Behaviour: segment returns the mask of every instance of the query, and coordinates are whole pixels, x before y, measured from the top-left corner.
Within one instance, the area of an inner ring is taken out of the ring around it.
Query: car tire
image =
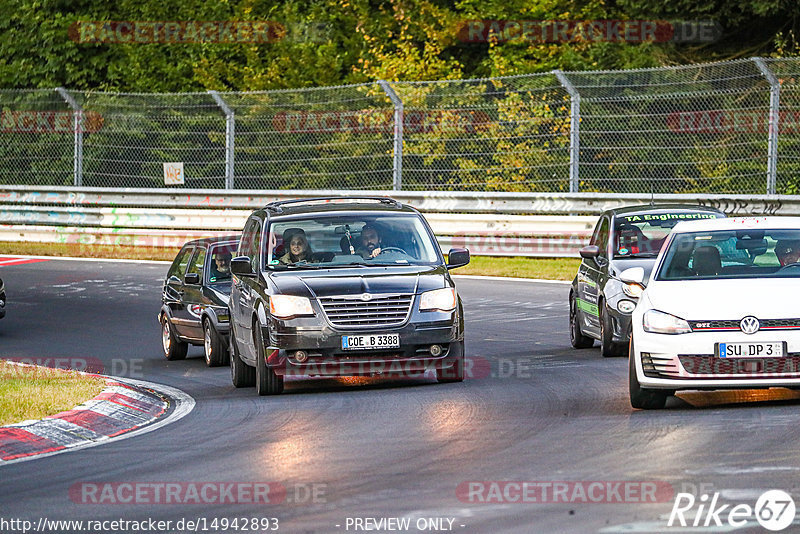
[[[230,357],[229,360],[231,372],[231,377],[234,387],[238,388],[251,387],[255,385],[255,368],[252,367],[242,362],[236,345],[232,321],[231,328],[229,346]]]
[[[632,408],[648,410],[661,409],[665,407],[666,401],[671,392],[660,390],[645,389],[641,387],[636,374],[635,363],[635,353],[633,349],[633,339],[632,337],[629,346],[629,395]]]
[[[284,377],[275,373],[275,371],[268,367],[266,363],[266,357],[262,331],[258,323],[254,323],[253,328],[253,335],[255,343],[256,353],[256,376],[255,383],[258,396],[275,395],[282,393],[284,388]]]
[[[464,380],[465,370],[465,364],[464,341],[460,341],[452,344],[451,349],[455,348],[460,351],[460,355],[457,357],[456,361],[452,367],[445,369],[436,369],[437,382],[442,383],[452,383],[461,382]]]
[[[609,357],[624,356],[624,351],[619,343],[613,342],[613,326],[610,314],[607,311],[603,300],[598,305],[600,328],[600,348],[602,357]]]
[[[577,313],[577,303],[574,295],[571,291],[569,304],[570,310],[569,318],[570,324],[570,341],[573,348],[579,349],[583,349],[592,347],[595,341],[590,337],[584,335],[580,328],[580,322]]]
[[[168,318],[166,314],[162,313],[161,317],[162,337],[162,347],[165,358],[170,361],[181,360],[185,359],[188,351],[188,343],[182,341],[175,335]]]
[[[217,367],[225,364],[227,359],[227,348],[208,317],[203,320],[204,346],[204,354],[206,363],[208,367]]]

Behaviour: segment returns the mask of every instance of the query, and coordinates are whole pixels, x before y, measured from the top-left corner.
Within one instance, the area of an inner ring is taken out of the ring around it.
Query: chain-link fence
[[[184,185],[169,187],[264,189],[372,189],[572,192],[800,194],[800,59],[753,59],[679,67],[597,72],[563,72],[488,79],[427,82],[387,82],[296,90],[227,93],[125,94],[55,90],[0,91],[0,182],[14,184],[149,188],[165,186],[164,163],[183,162]]]

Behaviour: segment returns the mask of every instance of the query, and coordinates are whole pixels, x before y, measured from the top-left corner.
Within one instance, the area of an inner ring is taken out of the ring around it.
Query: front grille
[[[399,294],[397,295],[373,295],[369,301],[362,301],[359,296],[353,297],[348,296],[326,297],[320,297],[319,302],[329,321],[333,325],[339,327],[368,327],[395,326],[403,324],[408,318],[414,296],[410,294]]]
[[[740,330],[740,320],[723,320],[701,321],[688,321],[693,331]],[[800,329],[800,318],[789,318],[785,319],[759,319],[759,329],[771,329],[775,330],[784,329]]]
[[[678,356],[683,367],[690,375],[744,375],[755,376],[770,375],[793,376],[800,375],[800,354],[792,353],[786,357],[770,358],[719,358],[713,355],[690,355],[682,354]]]

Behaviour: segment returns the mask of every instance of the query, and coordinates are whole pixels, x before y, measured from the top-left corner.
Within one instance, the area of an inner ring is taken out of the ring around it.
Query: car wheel
[[[572,347],[579,349],[589,348],[593,346],[594,342],[593,339],[583,334],[580,328],[580,322],[577,313],[577,303],[574,294],[571,292],[569,305],[570,307],[569,319],[570,323],[570,339]]]
[[[464,341],[451,344],[451,350],[455,348],[460,351],[460,355],[457,357],[456,361],[452,367],[445,369],[436,369],[437,382],[442,383],[450,383],[461,382],[464,380],[465,368]]]
[[[233,385],[237,388],[251,387],[255,385],[255,369],[241,361],[235,340],[232,321],[231,326],[229,348],[230,356],[229,360],[231,372],[231,377]]]
[[[633,408],[649,410],[658,409],[663,409],[670,392],[658,390],[645,389],[641,387],[636,374],[635,363],[635,353],[633,349],[633,339],[632,337],[629,346],[629,389],[630,403]]]
[[[208,367],[217,367],[226,364],[227,348],[209,319],[205,318],[203,321],[204,347],[205,360]]]
[[[625,355],[621,349],[620,344],[613,342],[613,326],[611,316],[606,310],[604,301],[601,301],[598,305],[600,324],[601,329],[600,334],[600,346],[602,357],[612,357]]]
[[[185,359],[188,349],[188,343],[180,341],[174,334],[166,314],[161,314],[162,332],[162,347],[165,358],[170,361]]]
[[[284,388],[284,381],[283,376],[275,374],[275,371],[268,367],[266,363],[266,357],[263,340],[263,335],[259,325],[256,322],[253,326],[254,337],[256,352],[256,378],[255,382],[257,394],[261,396],[270,395],[276,395],[282,393]]]

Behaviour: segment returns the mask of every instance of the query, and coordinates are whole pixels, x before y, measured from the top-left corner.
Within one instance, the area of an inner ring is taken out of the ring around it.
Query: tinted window
[[[595,244],[599,247],[600,251],[600,256],[607,256],[608,239],[609,229],[609,217],[604,217],[600,225],[598,232],[597,239]]]
[[[203,271],[203,268],[206,256],[206,248],[198,247],[195,252],[189,267],[187,273],[194,273],[202,275]]]
[[[616,226],[614,234],[613,252],[615,257],[638,256],[648,256],[655,257],[659,252],[671,230],[679,221],[688,220],[714,219],[723,216],[719,214],[707,213],[671,212],[673,213],[645,213],[623,216],[618,216],[615,222]]]
[[[189,261],[190,253],[193,249],[193,247],[186,247],[180,251],[173,262],[168,272],[168,277],[174,276],[180,279],[182,279]]]

